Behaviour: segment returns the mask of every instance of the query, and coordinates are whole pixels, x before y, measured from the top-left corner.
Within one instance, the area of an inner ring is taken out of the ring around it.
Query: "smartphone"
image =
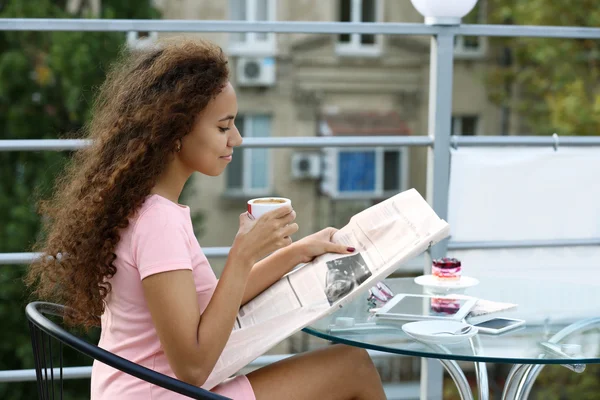
[[[525,321],[520,319],[504,318],[494,318],[472,325],[476,327],[480,333],[499,334],[513,329],[524,325]]]

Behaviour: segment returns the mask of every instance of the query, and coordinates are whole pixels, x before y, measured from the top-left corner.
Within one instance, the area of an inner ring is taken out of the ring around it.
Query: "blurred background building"
[[[250,33],[217,34],[197,35],[220,44],[231,61],[232,82],[238,93],[239,113],[236,124],[244,137],[290,136],[427,135],[429,60],[429,37],[400,37],[377,35],[278,34]],[[426,148],[330,148],[325,150],[262,149],[237,150],[225,175],[217,178],[196,175],[194,182],[195,194],[186,199],[194,210],[202,213],[205,229],[200,241],[202,246],[229,246],[236,232],[239,213],[244,211],[246,201],[252,197],[284,196],[292,199],[300,229],[298,238],[327,226],[341,227],[358,211],[403,190],[414,187],[425,197]],[[422,18],[409,1],[371,0],[234,0],[219,2],[204,0],[157,1],[155,3],[166,19],[235,20],[264,21],[422,22]],[[489,52],[486,38],[458,37],[455,44],[455,68],[452,131],[458,135],[497,134],[500,128],[501,109],[490,102],[482,82]],[[160,35],[148,33],[130,33],[129,41],[133,47],[143,45]],[[471,14],[476,21],[484,20],[485,0]],[[221,270],[224,260],[210,260],[217,271]]]

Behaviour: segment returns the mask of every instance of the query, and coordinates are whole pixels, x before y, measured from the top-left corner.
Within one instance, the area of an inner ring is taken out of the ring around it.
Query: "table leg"
[[[478,393],[478,400],[489,400],[489,389],[488,380],[487,367],[485,363],[474,363],[476,372]]]
[[[462,400],[473,400],[473,395],[466,377],[456,361],[452,360],[439,359],[440,362],[448,372],[452,378],[459,392]],[[478,394],[478,400],[489,400],[489,387],[487,369],[486,363],[477,363],[476,361],[475,366],[477,380]],[[478,354],[481,343],[479,337],[474,337],[469,339],[473,354]],[[451,354],[444,346],[430,344],[428,345],[438,351],[442,351],[448,354]]]
[[[530,365],[515,364],[511,369],[508,375],[503,391],[501,399],[504,400],[515,400],[519,398],[519,391],[520,385]]]
[[[459,392],[460,396],[462,400],[474,400],[472,390],[471,392],[470,386],[466,377],[464,373],[458,364],[455,360],[443,359],[438,359],[443,366],[449,374],[453,380]],[[438,352],[442,353],[451,354],[451,352],[446,348],[444,346],[430,343],[427,343],[427,345]]]
[[[480,362],[474,362],[477,380],[478,394],[478,400],[489,400],[489,388],[487,368],[486,363]],[[477,335],[470,339],[471,347],[473,351],[473,354],[478,354],[481,347],[481,342],[479,337]]]
[[[439,360],[452,378],[458,390],[462,400],[474,400],[473,395],[468,382],[465,375],[461,369],[456,361],[450,360],[441,359]]]
[[[531,390],[534,383],[544,366],[542,363],[537,365],[530,365],[524,372],[516,394],[516,400],[524,399],[524,400],[528,399]]]
[[[543,364],[537,364],[533,365],[514,365],[509,374],[503,391],[502,400],[526,400],[529,396],[534,383],[544,366]],[[557,333],[548,340],[549,343],[558,343],[570,335],[576,333],[592,328],[600,324],[600,318],[591,318],[576,322],[566,327]],[[584,372],[576,368],[568,368],[576,372]],[[544,358],[543,354],[539,357]]]

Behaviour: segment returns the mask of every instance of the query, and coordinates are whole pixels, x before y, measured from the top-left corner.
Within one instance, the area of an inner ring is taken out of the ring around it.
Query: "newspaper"
[[[392,273],[403,263],[420,254],[449,235],[449,225],[437,216],[428,204],[414,188],[394,196],[353,216],[347,225],[340,229],[333,237],[333,242],[355,247],[356,251],[352,255],[325,254],[287,274],[240,309],[235,326],[221,356],[203,387],[209,389],[231,376],[281,341],[305,327],[340,308]]]

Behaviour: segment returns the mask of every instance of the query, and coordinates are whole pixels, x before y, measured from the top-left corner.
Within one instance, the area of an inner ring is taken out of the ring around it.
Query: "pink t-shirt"
[[[155,371],[175,377],[162,348],[147,306],[142,287],[142,279],[154,274],[174,270],[188,269],[192,271],[201,313],[205,310],[217,284],[217,279],[195,237],[188,207],[179,205],[157,195],[150,195],[122,233],[115,251],[117,273],[110,281],[112,289],[106,300],[106,309],[100,320],[102,328],[99,346],[111,352]],[[163,400],[188,399],[180,395],[131,376],[99,362],[93,362],[91,385],[91,400],[146,399]],[[217,387],[213,390],[231,398],[248,399],[254,398],[251,387],[246,377],[241,376]]]

